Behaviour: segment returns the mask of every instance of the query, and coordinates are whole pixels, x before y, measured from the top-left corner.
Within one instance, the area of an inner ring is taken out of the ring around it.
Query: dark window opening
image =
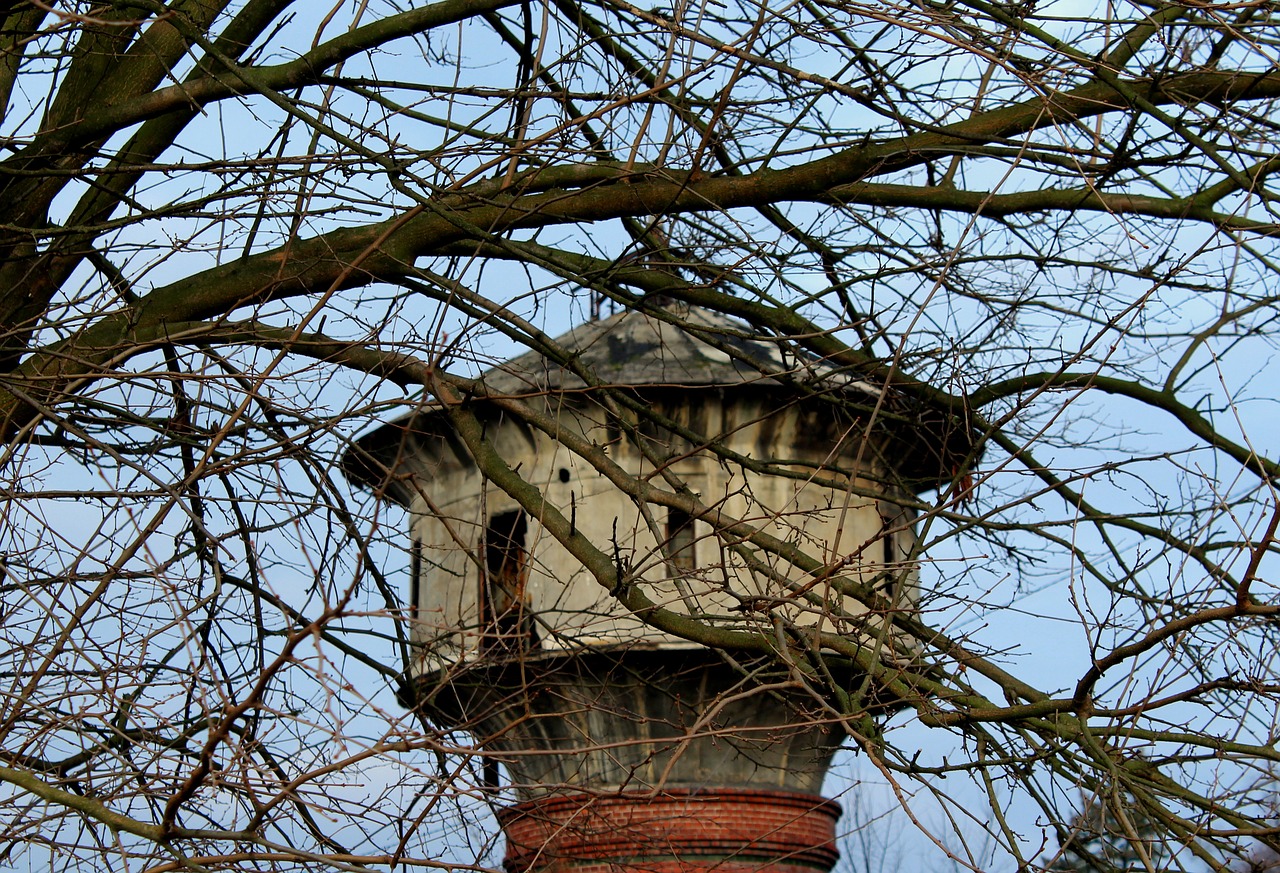
[[[485,580],[482,608],[483,617],[493,634],[493,642],[500,646],[529,645],[537,639],[527,593],[528,572],[527,531],[527,517],[523,511],[517,510],[497,514],[491,517],[485,532]]]
[[[623,438],[622,432],[620,426],[614,421],[611,420],[606,423],[606,440],[604,448],[607,452],[612,452],[621,446]]]
[[[410,559],[410,575],[409,598],[407,616],[410,621],[416,621],[419,616],[423,566],[423,546],[420,540],[414,538],[411,548]]]
[[[882,571],[876,576],[875,587],[881,594],[890,594],[899,578],[900,560],[894,528],[895,520],[881,515]]]
[[[695,555],[695,533],[693,519],[689,514],[679,509],[670,508],[667,514],[665,551],[668,559],[675,570],[679,572],[690,572],[696,568]]]

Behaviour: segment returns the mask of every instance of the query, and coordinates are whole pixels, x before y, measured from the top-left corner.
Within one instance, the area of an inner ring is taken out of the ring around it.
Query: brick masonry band
[[[718,873],[753,873],[766,869],[771,873],[828,873],[840,855],[835,847],[835,824],[842,811],[837,803],[812,795],[778,791],[723,788],[609,795],[583,793],[563,794],[519,803],[500,811],[499,818],[508,842],[504,865],[508,873],[692,873],[714,870]]]

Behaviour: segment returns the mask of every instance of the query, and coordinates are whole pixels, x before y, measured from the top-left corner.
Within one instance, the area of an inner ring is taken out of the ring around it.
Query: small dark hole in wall
[[[569,469],[563,467],[559,469],[559,478],[560,482],[564,483],[568,483],[571,479],[571,475]]]

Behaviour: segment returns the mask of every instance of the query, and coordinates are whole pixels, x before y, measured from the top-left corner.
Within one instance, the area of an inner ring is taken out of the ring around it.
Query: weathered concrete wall
[[[845,577],[899,589],[904,606],[914,599],[909,517],[891,501],[867,495],[890,494],[883,460],[855,423],[843,427],[799,404],[773,409],[773,395],[703,389],[673,393],[658,402],[664,414],[698,432],[711,435],[732,452],[762,460],[781,461],[803,478],[762,475],[720,461],[710,452],[651,426],[641,427],[638,441],[607,425],[588,397],[553,397],[560,425],[607,447],[611,457],[628,471],[666,488],[659,466],[689,486],[709,507],[739,519],[839,570]],[[689,643],[661,633],[628,614],[532,516],[522,522],[518,577],[496,592],[493,553],[485,550],[494,520],[521,510],[514,500],[485,480],[457,443],[423,432],[409,468],[414,470],[413,533],[420,555],[412,639],[420,648],[415,670],[421,676],[503,645],[551,653],[584,646],[637,645],[681,648]],[[601,549],[614,551],[652,600],[715,625],[771,631],[771,616],[840,632],[855,632],[867,621],[861,606],[779,556],[730,537],[716,535],[707,520],[686,520],[662,506],[648,506],[648,516],[601,474],[548,436],[507,419],[491,422],[487,434],[503,457]],[[850,488],[826,488],[809,478],[812,474],[850,484]],[[768,571],[748,567],[749,560],[759,561]],[[506,621],[494,613],[507,608]],[[512,594],[519,601],[511,615]]]

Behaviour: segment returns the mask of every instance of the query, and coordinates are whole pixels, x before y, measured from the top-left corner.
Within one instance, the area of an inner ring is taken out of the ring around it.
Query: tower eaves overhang
[[[741,321],[707,309],[671,304],[628,310],[604,319],[579,324],[552,340],[548,348],[562,350],[568,357],[562,362],[535,349],[496,366],[479,376],[471,399],[483,405],[486,397],[530,398],[559,394],[586,394],[622,389],[645,401],[701,390],[769,396],[778,401],[824,407],[851,422],[860,415],[872,424],[864,429],[882,440],[881,456],[902,487],[918,493],[946,485],[969,460],[975,440],[971,428],[942,411],[863,379],[845,368],[797,349],[785,338],[766,338]],[[342,469],[349,480],[403,503],[407,495],[387,486],[388,476],[404,456],[407,439],[415,432],[439,434],[444,426],[440,405],[429,400],[416,410],[380,426],[356,440],[343,457]]]

